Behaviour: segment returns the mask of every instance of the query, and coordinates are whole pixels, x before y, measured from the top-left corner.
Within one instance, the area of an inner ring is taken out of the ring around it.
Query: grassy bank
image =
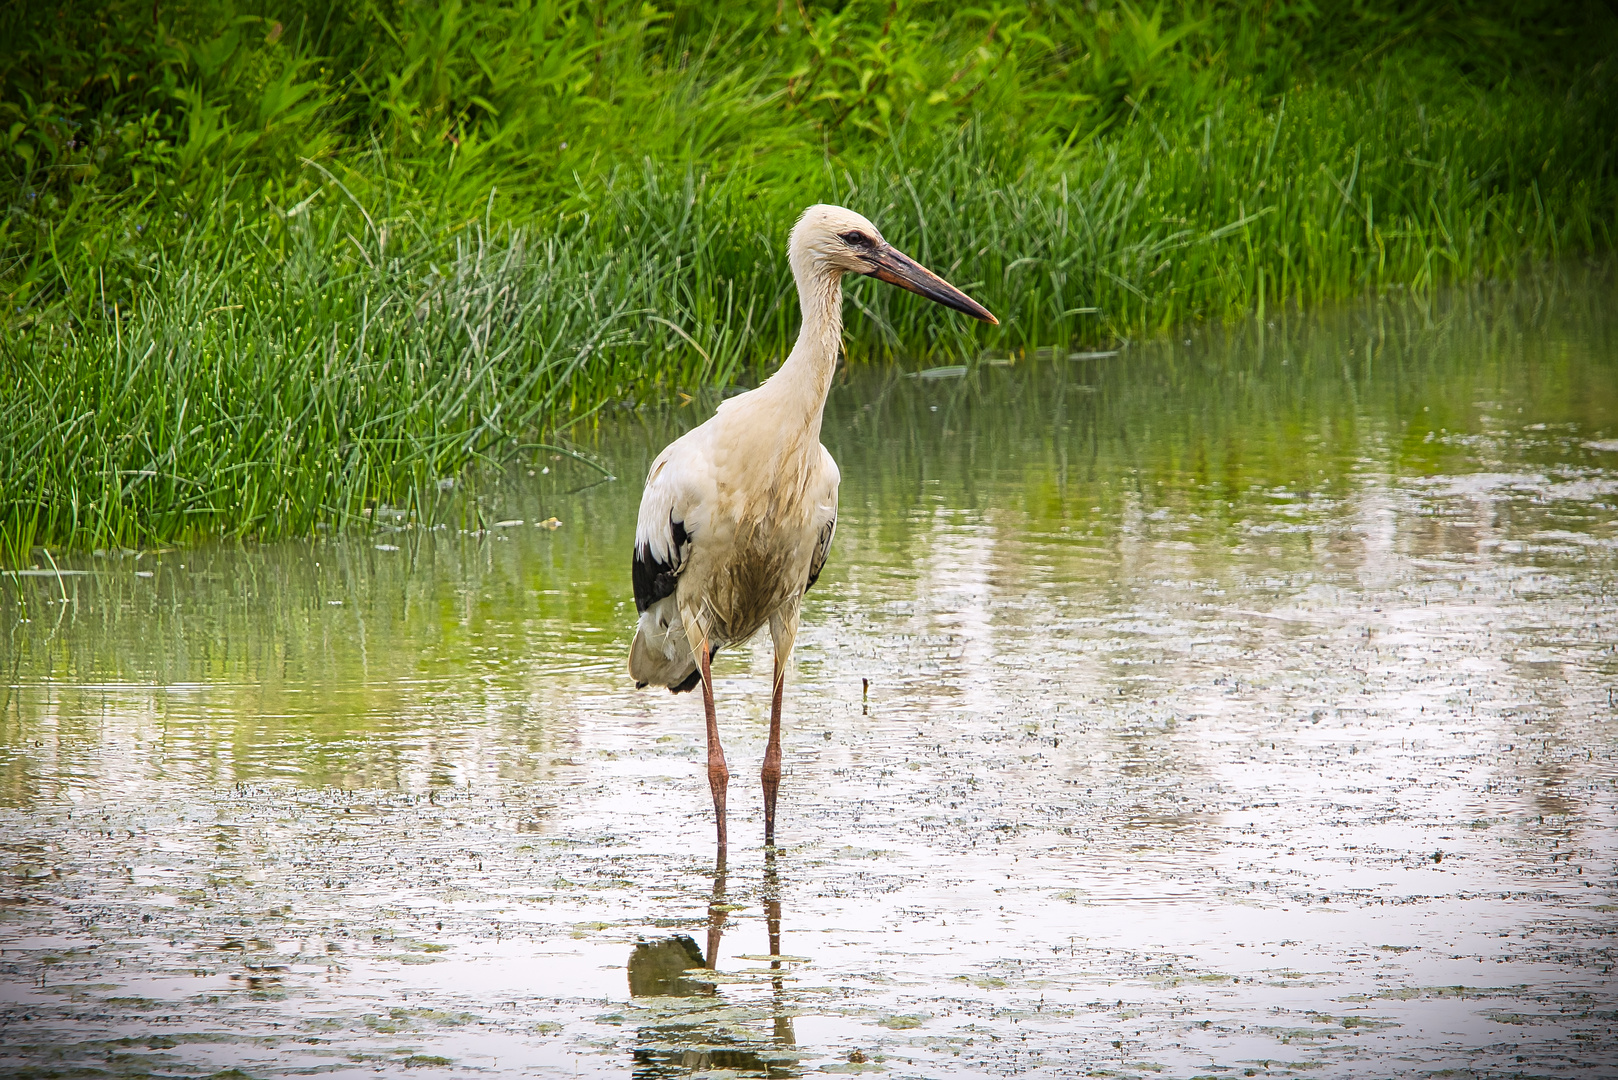
[[[853,285],[849,328],[852,354],[979,353],[1147,336],[1175,323],[1374,290],[1512,273],[1526,261],[1610,250],[1618,205],[1618,94],[1607,62],[1616,19],[1601,5],[1359,5],[1322,13],[1218,4],[956,12],[937,4],[675,9],[623,4],[398,5],[353,11],[294,5],[242,14],[199,4],[12,12],[3,95],[8,212],[0,232],[4,384],[0,389],[0,559],[23,560],[35,545],[132,546],[212,534],[283,535],[350,518],[370,499],[407,505],[473,459],[553,452],[569,425],[604,404],[760,377],[796,330],[781,246],[793,216],[809,200],[843,200],[875,218],[890,238],[980,297],[1004,323],[990,331],[877,285]]]

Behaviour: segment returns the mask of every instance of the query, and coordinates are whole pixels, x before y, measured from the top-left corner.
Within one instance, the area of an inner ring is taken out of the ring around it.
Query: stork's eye
[[[869,248],[872,243],[871,239],[862,232],[855,230],[840,234],[840,238],[844,240],[849,246],[856,248]]]

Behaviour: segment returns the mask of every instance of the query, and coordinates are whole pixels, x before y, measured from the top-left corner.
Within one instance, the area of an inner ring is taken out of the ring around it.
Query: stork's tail
[[[639,688],[648,685],[665,686],[675,693],[692,691],[701,678],[696,658],[691,649],[680,619],[674,596],[669,596],[648,607],[641,615],[629,656],[629,672]]]

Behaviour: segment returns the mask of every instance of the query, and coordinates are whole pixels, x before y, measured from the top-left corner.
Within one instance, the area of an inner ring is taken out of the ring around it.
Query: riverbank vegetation
[[[1019,354],[1037,346],[1110,345],[1179,324],[1372,291],[1512,274],[1533,261],[1609,253],[1618,212],[1618,19],[1604,3],[1096,3],[969,8],[926,2],[661,5],[614,0],[329,4],[325,0],[62,3],[0,12],[0,366],[0,561],[26,560],[37,545],[132,546],[218,534],[283,536],[349,520],[377,501],[407,506],[472,461],[559,451],[571,425],[603,406],[761,378],[791,340],[798,316],[781,248],[793,216],[809,201],[844,201],[875,219],[889,238],[981,299],[1003,322],[993,330],[863,281],[849,287],[850,356]]]

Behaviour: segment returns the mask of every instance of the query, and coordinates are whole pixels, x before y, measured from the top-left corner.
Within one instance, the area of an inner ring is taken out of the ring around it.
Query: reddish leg
[[[778,790],[782,773],[781,722],[782,702],[785,672],[779,660],[776,664],[769,733],[761,774],[765,812],[765,846],[773,846],[775,815]]]
[[[721,860],[727,847],[726,796],[729,774],[722,749],[717,723],[710,668],[710,649],[705,641],[698,655],[706,720],[708,752],[708,772],[717,825],[717,844]]]

